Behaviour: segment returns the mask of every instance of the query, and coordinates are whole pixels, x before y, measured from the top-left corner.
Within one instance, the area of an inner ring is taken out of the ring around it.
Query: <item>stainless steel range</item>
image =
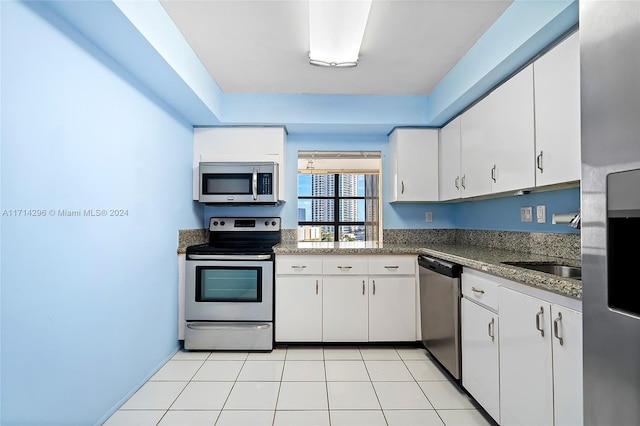
[[[267,351],[273,349],[274,247],[281,239],[280,218],[275,217],[212,217],[209,224],[210,236],[208,244],[189,246],[186,251],[185,319],[186,323],[184,347],[190,350],[254,350]]]

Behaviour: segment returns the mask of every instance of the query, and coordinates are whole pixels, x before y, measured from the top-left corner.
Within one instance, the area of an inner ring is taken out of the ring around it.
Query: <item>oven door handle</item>
[[[187,258],[191,260],[271,260],[271,254],[249,255],[250,254],[244,255],[217,255],[195,254],[189,254]]]
[[[255,329],[260,330],[265,329],[271,326],[268,324],[254,324],[256,323],[242,324],[237,323],[231,324],[210,324],[196,323],[192,324],[188,323],[186,327],[193,330],[200,330],[223,329],[236,329],[240,328],[245,329]]]

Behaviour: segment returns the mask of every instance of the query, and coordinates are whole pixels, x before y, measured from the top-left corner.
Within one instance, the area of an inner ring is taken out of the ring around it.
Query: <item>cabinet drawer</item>
[[[323,273],[322,262],[322,257],[310,256],[276,256],[275,266],[276,266],[276,275],[319,275]]]
[[[497,295],[498,284],[475,274],[471,271],[466,270],[462,275],[462,292],[463,296],[478,303],[496,311],[498,311],[498,293]]]
[[[417,257],[411,256],[370,256],[368,260],[368,270],[370,275],[415,275],[415,266],[417,261]]]
[[[368,263],[366,257],[349,255],[345,255],[341,256],[325,256],[323,262],[323,273],[333,275],[366,275],[368,272]]]

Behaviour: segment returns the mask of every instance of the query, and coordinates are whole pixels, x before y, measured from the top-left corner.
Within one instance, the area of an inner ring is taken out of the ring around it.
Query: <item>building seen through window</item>
[[[378,241],[379,229],[380,204],[378,200],[380,153],[322,153],[314,152],[310,158],[304,158],[302,151],[299,156],[298,191],[298,241]]]

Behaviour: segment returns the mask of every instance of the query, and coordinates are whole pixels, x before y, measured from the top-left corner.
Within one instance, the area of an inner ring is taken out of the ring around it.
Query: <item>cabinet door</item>
[[[458,116],[444,127],[440,130],[439,149],[439,165],[438,169],[439,177],[439,200],[444,201],[460,198],[460,156],[461,142],[460,140],[461,132],[460,128],[461,118]]]
[[[463,198],[491,194],[491,179],[490,173],[492,165],[490,153],[488,149],[490,141],[488,123],[491,119],[492,113],[488,98],[485,98],[461,115],[461,166],[460,170],[461,176],[461,194]]]
[[[500,314],[499,320],[500,330],[499,340],[500,350],[500,417],[502,426],[519,425],[553,425],[553,393],[552,370],[551,326],[550,303],[501,287],[498,291]]]
[[[498,341],[499,337],[498,320],[498,315],[468,300],[463,297],[461,309],[462,313],[461,330],[462,356],[462,384],[466,389],[495,420],[500,424],[499,381],[499,364]]]
[[[391,176],[391,202],[438,201],[438,129],[396,129],[390,134]]]
[[[578,312],[552,304],[551,310],[553,325],[553,367],[555,426],[562,426],[583,425],[583,399],[582,390],[583,386],[582,351],[582,314]]]
[[[579,39],[577,31],[568,38],[534,62],[535,96],[536,156],[536,185],[541,186],[580,180],[581,175],[580,118],[580,66]]]
[[[371,276],[369,280],[369,328],[368,341],[416,341],[416,281],[415,276]]]
[[[360,342],[368,340],[368,278],[364,276],[324,276],[323,281],[323,319],[322,324],[323,342]]]
[[[322,276],[277,276],[275,290],[275,331],[276,341],[283,342],[322,342]]]
[[[244,127],[216,127],[194,128],[193,199],[197,201],[199,192],[198,167],[200,161],[273,161],[279,163],[279,172],[280,176],[278,180],[279,194],[282,200],[286,193],[285,183],[286,161],[285,150],[287,134],[285,127],[242,126]]]
[[[491,116],[488,122],[489,128],[489,142],[488,149],[492,158],[491,162],[490,173],[492,192],[495,193],[535,187],[535,174],[533,157],[535,150],[534,142],[533,69],[531,64],[507,81],[488,96],[491,112]]]

